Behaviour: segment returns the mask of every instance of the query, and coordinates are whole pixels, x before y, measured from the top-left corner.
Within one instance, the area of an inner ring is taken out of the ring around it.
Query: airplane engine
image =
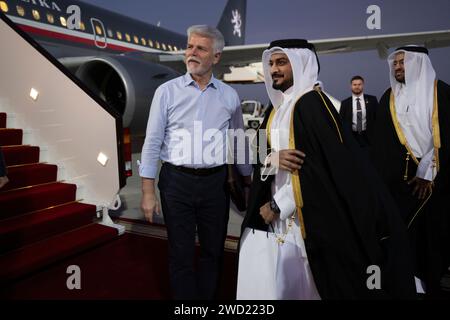
[[[92,90],[123,116],[123,127],[129,127],[132,135],[144,135],[147,123],[149,111],[154,93],[158,86],[165,82],[178,76],[177,72],[167,67],[148,61],[134,57],[121,55],[119,56],[110,56],[96,57],[80,65],[75,74],[82,81]]]

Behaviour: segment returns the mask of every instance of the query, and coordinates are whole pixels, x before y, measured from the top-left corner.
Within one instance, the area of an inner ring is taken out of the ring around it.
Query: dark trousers
[[[369,142],[368,138],[367,131],[362,131],[361,133],[355,132],[357,131],[352,131],[354,137],[357,142],[361,148],[365,148],[365,147],[369,146]]]
[[[158,186],[160,191],[161,204],[168,233],[169,249],[169,271],[171,288],[174,299],[213,299],[216,292],[223,252],[229,212],[228,198],[225,188],[227,173],[225,166],[218,172],[205,176],[199,176],[179,171],[168,164],[163,164],[160,174]],[[200,246],[200,254],[199,261],[195,265],[195,239],[197,229]]]

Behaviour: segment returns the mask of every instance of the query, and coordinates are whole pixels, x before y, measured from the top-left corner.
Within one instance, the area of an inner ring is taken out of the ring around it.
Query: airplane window
[[[40,20],[40,15],[39,11],[38,11],[34,9],[33,11],[32,9],[32,14],[35,20]]]
[[[163,42],[162,46],[163,50],[166,50],[167,49],[165,44]]]
[[[160,49],[160,45],[159,42],[156,41],[156,48],[159,49]]]
[[[153,46],[153,41],[149,39],[149,41],[148,39],[149,46],[153,48],[154,44]]]
[[[114,36],[113,32],[111,32],[113,31],[109,29],[107,30],[108,36],[109,38],[113,38]]]
[[[65,17],[61,16],[60,18],[60,22],[63,27],[67,27],[67,22]]]
[[[17,10],[17,14],[18,12],[19,16],[23,16],[22,17],[25,15],[25,11],[23,7],[21,6],[17,6],[16,8]]]
[[[0,1],[0,7],[2,11],[6,13],[9,10],[8,7],[7,3],[3,1]]]
[[[131,38],[129,34],[125,34],[126,39],[129,43],[131,40]]]
[[[137,36],[133,36],[134,42],[137,44],[139,44],[139,40]]]
[[[80,21],[80,25],[79,26],[80,30],[85,31],[86,27],[85,29],[85,25],[84,22]]]
[[[52,24],[54,23],[54,16],[52,14],[48,13],[47,12],[46,18],[47,16],[47,21]]]
[[[103,32],[100,26],[96,25],[95,28],[97,35],[98,35],[102,36],[103,34]]]
[[[146,46],[147,44],[146,39],[145,38],[141,38],[141,41],[142,45]]]
[[[118,39],[121,40],[122,40],[122,33],[118,31],[116,33]]]

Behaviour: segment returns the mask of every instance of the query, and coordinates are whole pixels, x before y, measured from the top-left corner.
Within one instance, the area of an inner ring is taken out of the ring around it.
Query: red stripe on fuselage
[[[17,24],[19,27],[26,32],[27,32],[55,39],[60,40],[71,42],[76,42],[84,44],[99,49],[95,44],[94,40],[85,39],[80,37],[74,36],[42,29],[30,26]],[[123,46],[113,45],[108,43],[106,49],[110,49],[115,50],[120,52],[124,52],[139,51],[137,50],[128,48]],[[104,44],[104,42],[97,41],[99,43]]]

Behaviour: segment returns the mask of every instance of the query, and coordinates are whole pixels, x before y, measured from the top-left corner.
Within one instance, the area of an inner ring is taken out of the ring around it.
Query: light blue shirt
[[[161,85],[155,92],[150,111],[147,127],[146,136],[142,151],[139,172],[141,177],[155,179],[157,172],[159,160],[182,166],[194,168],[210,168],[225,164],[228,156],[226,138],[228,129],[243,129],[242,111],[238,95],[235,90],[212,76],[210,81],[203,91],[188,73],[184,75],[169,81]],[[237,167],[242,175],[250,175],[252,171],[251,164],[238,164]],[[233,155],[236,162],[236,147]]]

